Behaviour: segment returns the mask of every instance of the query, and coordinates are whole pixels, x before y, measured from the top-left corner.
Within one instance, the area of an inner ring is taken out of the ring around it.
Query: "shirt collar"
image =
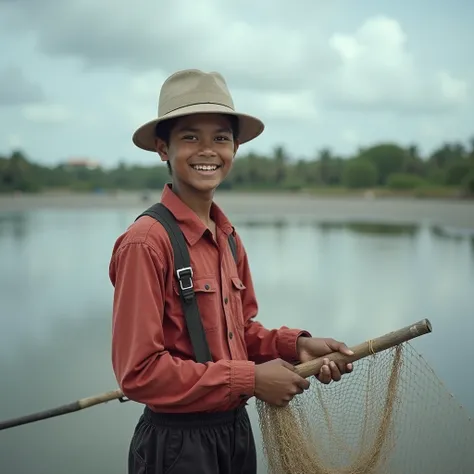
[[[171,184],[167,183],[164,187],[161,198],[161,203],[172,213],[179,224],[182,231],[189,245],[194,245],[203,235],[208,229],[192,209],[183,202],[172,190]],[[218,228],[228,236],[235,230],[221,209],[213,202],[211,206],[211,216]]]

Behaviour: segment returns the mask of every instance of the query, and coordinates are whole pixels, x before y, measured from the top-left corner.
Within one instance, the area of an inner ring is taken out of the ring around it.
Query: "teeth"
[[[192,165],[193,168],[197,170],[212,171],[216,170],[217,168],[217,166],[215,165]]]

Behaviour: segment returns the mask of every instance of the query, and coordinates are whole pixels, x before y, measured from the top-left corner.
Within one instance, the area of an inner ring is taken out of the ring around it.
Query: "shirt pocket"
[[[236,324],[239,328],[243,328],[245,324],[244,322],[243,305],[243,293],[246,287],[242,281],[239,277],[231,277],[231,281],[230,300],[232,311],[233,318]]]
[[[217,279],[214,277],[198,277],[193,279],[193,287],[200,315],[205,331],[215,331],[221,325],[222,311],[219,298],[220,292],[218,286]],[[175,293],[177,305],[182,315],[182,305],[179,293],[179,284],[175,279],[173,282],[173,288]],[[185,318],[182,323],[186,324]]]

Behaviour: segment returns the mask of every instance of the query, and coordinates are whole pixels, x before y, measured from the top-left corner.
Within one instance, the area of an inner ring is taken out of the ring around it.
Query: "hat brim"
[[[250,115],[239,113],[225,106],[214,104],[199,104],[181,108],[159,118],[150,121],[144,124],[137,129],[132,136],[132,140],[135,145],[140,148],[147,151],[156,151],[155,140],[155,128],[158,123],[174,118],[180,117],[193,114],[209,113],[231,115],[239,118],[239,136],[238,140],[240,144],[248,142],[260,135],[264,130],[264,123],[259,119]]]

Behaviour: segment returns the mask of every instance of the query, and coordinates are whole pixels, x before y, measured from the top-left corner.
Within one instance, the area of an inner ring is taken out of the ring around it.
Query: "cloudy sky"
[[[425,154],[446,140],[467,141],[474,133],[474,64],[472,55],[474,7],[473,0],[405,1],[367,0],[363,2],[304,0],[293,2],[275,0],[266,2],[201,0],[138,0],[134,3],[109,0],[0,0],[0,154],[19,147],[34,161],[52,164],[71,157],[88,157],[111,167],[121,159],[131,163],[152,163],[158,156],[133,147],[131,136],[136,127],[155,116],[160,87],[165,78],[178,69],[195,68],[223,72],[239,110],[261,116],[267,126],[264,135],[240,149],[267,152],[278,144],[285,145],[294,157],[313,157],[319,148],[328,147],[338,153],[349,154],[358,148],[384,140],[395,140],[403,144],[417,143]]]

